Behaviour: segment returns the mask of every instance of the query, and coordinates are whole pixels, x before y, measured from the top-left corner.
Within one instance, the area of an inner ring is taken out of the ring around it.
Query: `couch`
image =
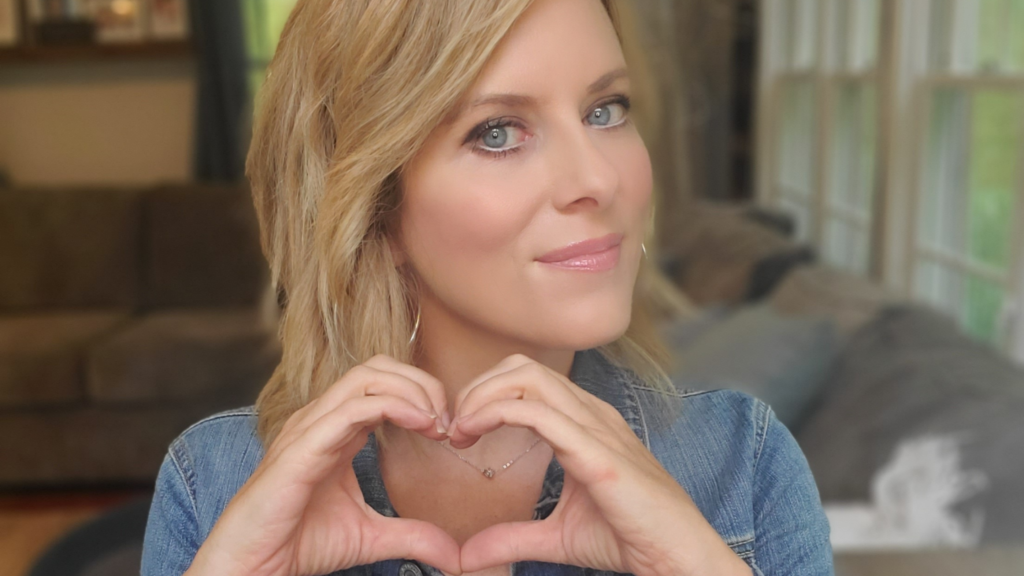
[[[676,285],[692,298],[698,310],[691,318],[663,322],[663,334],[675,357],[672,378],[682,388],[733,388],[747,391],[768,402],[797,439],[807,457],[829,516],[839,575],[882,574],[1024,574],[1024,455],[1024,369],[990,346],[965,335],[944,313],[908,301],[873,282],[819,263],[812,249],[790,238],[785,218],[755,207],[694,202],[686,226],[666,242],[659,261]]]
[[[143,188],[0,188],[0,463],[0,489],[52,486],[125,485],[150,486],[170,441],[188,425],[216,410],[252,403],[276,362],[275,342],[259,317],[266,265],[259,248],[252,201],[244,185],[163,185]]]

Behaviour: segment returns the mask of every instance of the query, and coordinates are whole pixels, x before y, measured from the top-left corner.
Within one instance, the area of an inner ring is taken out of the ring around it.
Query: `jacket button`
[[[423,576],[421,569],[414,563],[410,562],[406,562],[401,565],[399,572],[399,576]]]

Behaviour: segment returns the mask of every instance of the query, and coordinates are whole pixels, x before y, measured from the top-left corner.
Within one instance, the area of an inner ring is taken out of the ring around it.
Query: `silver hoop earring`
[[[645,259],[647,259],[647,252],[644,243],[641,243],[642,252]]]
[[[417,314],[415,322],[413,331],[410,339],[409,344],[413,343],[416,337],[420,323],[420,309],[418,306],[417,310]]]

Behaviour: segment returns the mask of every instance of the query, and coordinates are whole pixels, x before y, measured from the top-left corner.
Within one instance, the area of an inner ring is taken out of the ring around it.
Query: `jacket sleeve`
[[[141,576],[180,576],[187,570],[199,549],[198,524],[194,494],[186,479],[192,477],[187,458],[180,458],[186,449],[183,442],[176,441],[166,455],[158,473],[144,537],[141,567]]]
[[[760,443],[754,463],[753,496],[755,535],[754,557],[755,573],[765,576],[832,576],[834,572],[829,523],[824,511],[815,481],[805,456],[789,429],[778,420],[772,409],[762,402],[758,439]]]

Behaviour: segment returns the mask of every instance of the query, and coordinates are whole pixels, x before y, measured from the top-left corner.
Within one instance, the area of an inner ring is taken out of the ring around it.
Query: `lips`
[[[564,247],[549,252],[538,258],[537,261],[545,263],[562,263],[601,253],[618,246],[622,242],[623,234],[613,233],[602,237],[590,239],[570,244]]]

